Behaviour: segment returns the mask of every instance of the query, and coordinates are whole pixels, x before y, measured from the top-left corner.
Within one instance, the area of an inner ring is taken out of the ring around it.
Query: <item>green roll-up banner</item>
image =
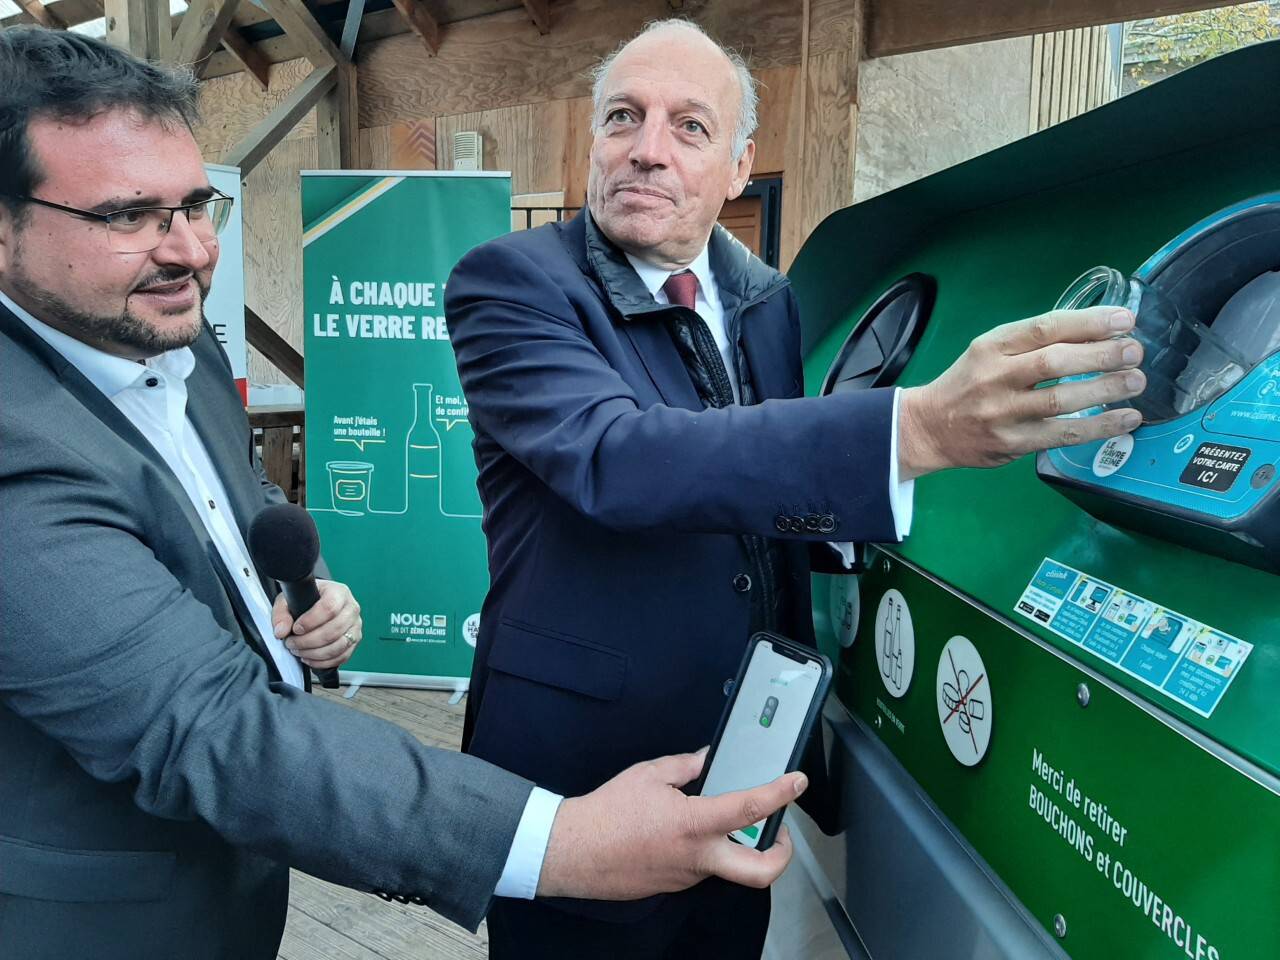
[[[320,531],[323,554],[334,577],[349,584],[362,607],[364,639],[342,671],[343,682],[466,689],[482,601],[489,584],[467,404],[460,387],[443,308],[445,283],[455,263],[470,249],[510,228],[510,175],[505,173],[304,171],[302,178],[306,384],[306,501]]]

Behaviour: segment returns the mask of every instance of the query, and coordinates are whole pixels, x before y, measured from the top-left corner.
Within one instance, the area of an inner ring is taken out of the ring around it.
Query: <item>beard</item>
[[[152,356],[191,345],[199,338],[205,318],[204,305],[210,286],[189,270],[170,268],[159,270],[139,284],[139,288],[181,280],[189,276],[195,281],[198,292],[198,307],[190,321],[168,329],[159,329],[129,310],[127,304],[120,314],[96,314],[79,309],[52,292],[38,287],[22,270],[20,257],[15,257],[14,268],[8,279],[17,293],[38,310],[38,317],[58,329],[87,342],[120,346],[144,356]]]

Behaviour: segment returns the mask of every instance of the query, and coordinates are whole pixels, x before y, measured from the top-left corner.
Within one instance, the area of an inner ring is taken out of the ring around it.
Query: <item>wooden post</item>
[[[316,141],[319,167],[323,169],[354,169],[360,166],[357,88],[357,69],[352,60],[364,6],[363,0],[353,0],[349,6],[339,51],[341,57],[335,87],[317,104],[317,132]]]
[[[141,58],[154,61],[166,59],[171,40],[169,10],[167,0],[105,0],[104,5],[107,41],[131,52]]]
[[[828,214],[852,202],[857,123],[858,72],[863,50],[865,0],[842,0],[840,49],[818,54],[813,53],[816,38],[811,36],[807,20],[803,25],[800,75],[801,147],[797,203],[792,208],[793,246],[782,244],[791,256],[803,241]]]
[[[337,67],[336,85],[318,102],[316,115],[318,166],[323,169],[354,169],[360,166],[358,131],[357,68],[351,63],[340,63]]]

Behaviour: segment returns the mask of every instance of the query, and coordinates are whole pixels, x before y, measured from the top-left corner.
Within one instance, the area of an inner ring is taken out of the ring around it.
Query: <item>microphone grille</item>
[[[249,528],[248,545],[253,558],[267,576],[282,582],[301,581],[312,575],[319,556],[320,547],[318,530],[310,514],[303,508],[290,503],[268,505],[255,516]]]

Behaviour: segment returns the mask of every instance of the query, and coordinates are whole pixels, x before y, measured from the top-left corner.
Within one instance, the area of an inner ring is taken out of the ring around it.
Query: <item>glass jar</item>
[[[1098,306],[1124,307],[1135,315],[1135,328],[1128,334],[1141,343],[1144,353],[1140,366],[1148,381],[1143,393],[1134,399],[1103,405],[1106,407],[1136,407],[1146,424],[1161,423],[1194,411],[1220,396],[1243,376],[1249,364],[1203,323],[1183,315],[1175,302],[1137,277],[1127,276],[1112,267],[1100,266],[1085,272],[1065,290],[1054,309],[1080,309]],[[1075,380],[1098,375],[1087,374]]]

